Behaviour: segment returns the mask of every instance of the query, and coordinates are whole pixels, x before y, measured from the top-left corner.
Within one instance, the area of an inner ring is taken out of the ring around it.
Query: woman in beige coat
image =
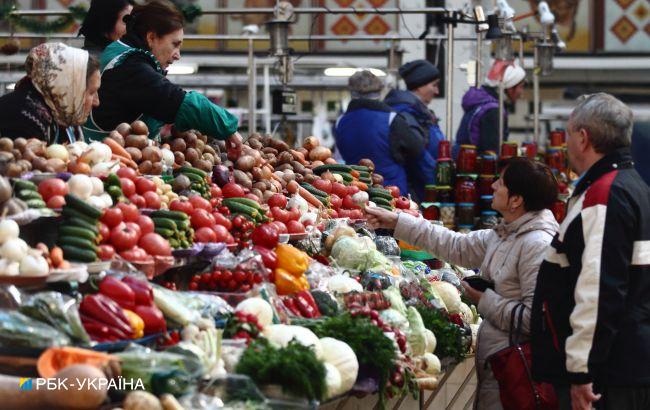
[[[523,338],[529,334],[530,312],[538,270],[547,248],[558,229],[558,225],[552,213],[548,209],[557,197],[557,184],[551,172],[545,165],[522,158],[515,158],[510,162],[498,181],[493,184],[494,194],[492,208],[503,214],[503,221],[493,229],[474,231],[468,234],[460,234],[404,213],[398,214],[378,208],[367,208],[368,222],[375,228],[395,229],[395,237],[422,248],[442,259],[465,268],[479,268],[481,276],[494,284],[494,290],[488,289],[484,292],[471,288],[467,282],[462,282],[467,297],[475,303],[479,312],[484,319],[479,329],[476,356],[476,365],[478,381],[475,409],[502,409],[498,385],[486,360],[491,355],[508,346],[511,311],[519,302],[525,305],[522,327]]]

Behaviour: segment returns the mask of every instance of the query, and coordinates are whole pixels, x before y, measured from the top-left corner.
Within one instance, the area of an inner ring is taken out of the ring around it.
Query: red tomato
[[[225,243],[229,245],[235,244],[236,242],[233,236],[229,233],[228,234],[226,238]]]
[[[106,244],[110,243],[110,228],[104,223],[99,221],[98,226],[99,233],[102,239],[101,242],[102,244]]]
[[[337,210],[341,208],[342,204],[342,200],[339,196],[335,194],[331,194],[330,196],[330,200],[331,208],[334,208],[332,209]]]
[[[222,191],[224,198],[240,197],[244,197],[245,193],[244,189],[239,185],[233,182],[229,182],[222,187]]]
[[[347,191],[348,195],[352,196],[353,195],[360,191],[360,190],[357,186],[351,185],[349,186],[347,186]]]
[[[156,186],[155,184],[152,180],[142,177],[138,178],[135,183],[136,187],[136,189],[138,194],[142,195],[146,192],[152,191],[156,191]]]
[[[219,212],[213,212],[212,215],[214,219],[216,224],[221,225],[225,227],[229,230],[232,229],[232,222],[224,215]]]
[[[62,208],[65,204],[65,200],[64,196],[56,195],[51,197],[47,201],[47,207],[51,209],[55,209]]]
[[[334,219],[339,218],[339,215],[337,210],[331,209],[328,212],[330,218]]]
[[[144,198],[140,195],[136,194],[129,197],[128,196],[129,201],[133,204],[138,208],[145,208],[146,206],[146,202]]]
[[[324,179],[316,179],[312,184],[315,188],[325,192],[329,194],[332,193],[332,182],[328,180]]]
[[[98,254],[99,258],[103,261],[109,260],[113,258],[115,254],[115,250],[112,245],[106,244],[103,244],[99,245],[99,250]]]
[[[290,214],[289,220],[292,220],[296,221],[300,219],[301,215],[301,214],[300,210],[296,207],[289,210],[289,216]]]
[[[217,236],[214,230],[208,227],[202,227],[197,229],[194,235],[194,241],[199,243],[203,243],[216,242]]]
[[[278,221],[282,222],[286,224],[290,219],[291,217],[290,213],[284,210],[277,207],[272,207],[271,210],[274,219]]]
[[[278,242],[278,236],[279,234],[277,228],[274,224],[268,223],[260,225],[253,230],[251,238],[253,242],[253,244],[268,248],[269,249],[273,249],[277,246]]]
[[[48,202],[51,197],[55,196],[65,196],[68,192],[68,188],[65,182],[58,178],[50,178],[42,181],[38,186],[38,191],[42,197],[45,202]]]
[[[332,193],[335,194],[341,198],[342,198],[347,195],[348,191],[347,192],[347,187],[341,183],[335,182],[332,185]]]
[[[390,186],[386,186],[385,188],[390,191],[392,196],[395,198],[399,198],[401,194],[400,191],[399,187],[392,185]]]
[[[154,191],[148,191],[143,194],[146,203],[146,207],[152,209],[160,209],[161,205],[161,200],[158,194]]]
[[[407,198],[402,196],[402,197],[397,198],[395,201],[395,207],[399,209],[409,209],[410,207],[410,200]]]
[[[305,228],[303,224],[297,221],[291,221],[287,222],[287,229],[290,234],[296,234],[305,233]]]
[[[125,178],[120,178],[120,182],[122,190],[123,193],[126,198],[130,197],[136,194],[136,187],[134,183],[131,179]]]
[[[123,217],[123,222],[136,222],[140,213],[137,206],[134,204],[118,203],[117,206],[122,211]]]
[[[127,222],[126,221],[125,226],[135,231],[137,234],[138,241],[139,241],[142,235],[142,230],[138,224],[134,222]]]
[[[196,229],[203,227],[207,227],[210,228],[215,225],[215,221],[213,216],[207,211],[203,209],[195,209],[190,216],[191,223],[193,228]]]
[[[118,177],[123,178],[129,179],[133,181],[137,176],[137,171],[133,169],[126,167],[121,167],[116,173]]]
[[[194,211],[194,207],[193,206],[189,201],[181,200],[173,200],[169,205],[170,210],[183,212],[189,215]]]
[[[214,198],[219,198],[222,196],[222,192],[220,187],[219,186],[215,184],[211,184],[210,189],[211,197]]]
[[[120,224],[124,219],[122,210],[118,207],[114,207],[106,209],[100,219],[100,220],[110,228],[112,228]]]
[[[134,246],[127,250],[120,252],[120,256],[128,261],[133,262],[143,262],[151,258],[146,252],[146,251],[138,246]]]
[[[281,234],[287,234],[288,232],[287,225],[286,227],[285,223],[278,221],[273,221],[272,223],[275,225],[280,235]]]
[[[269,198],[267,202],[270,208],[271,207],[277,207],[282,209],[286,207],[287,203],[287,199],[285,195],[279,193],[275,193]]]
[[[232,238],[232,237],[229,232],[224,226],[220,225],[215,225],[210,228],[214,231],[215,235],[215,242],[222,242],[229,243],[228,241],[229,237]],[[233,240],[234,242],[234,237]]]
[[[124,223],[113,228],[110,233],[111,243],[117,251],[125,251],[131,248],[135,247],[138,242],[138,232],[131,228],[126,226]]]
[[[347,209],[358,209],[359,207],[353,200],[351,195],[348,195],[343,198],[342,203],[342,208]]]
[[[145,250],[149,255],[162,256],[171,256],[171,248],[168,241],[160,235],[156,233],[148,233],[143,235],[139,242],[139,246]]]
[[[194,195],[189,198],[189,201],[192,205],[195,210],[198,209],[202,209],[208,211],[212,211],[212,207],[209,201],[205,199],[199,195]]]
[[[143,234],[154,232],[155,226],[153,220],[148,216],[144,215],[140,215],[137,220],[136,222],[139,226]]]

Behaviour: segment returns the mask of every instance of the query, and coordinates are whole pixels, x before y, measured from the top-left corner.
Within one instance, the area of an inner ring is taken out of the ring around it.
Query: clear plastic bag
[[[0,347],[9,348],[23,348],[44,349],[53,346],[63,346],[71,344],[71,340],[67,335],[47,324],[31,318],[17,311],[0,309]]]
[[[329,266],[324,265],[316,261],[312,260],[305,274],[308,280],[311,290],[318,290],[327,291],[327,286],[329,279],[336,274],[335,269]]]
[[[374,240],[376,246],[378,251],[382,252],[386,256],[400,256],[401,251],[397,242],[394,237],[388,236],[377,236]]]
[[[73,341],[86,344],[91,341],[81,322],[78,309],[77,301],[58,292],[50,291],[48,292],[41,292],[27,297],[19,308],[20,312],[32,318],[48,324],[69,336]]]
[[[212,269],[224,269],[233,270],[237,269],[255,272],[265,272],[266,270],[262,258],[260,254],[250,249],[244,249],[236,255],[228,251],[224,251],[214,258],[212,264]]]

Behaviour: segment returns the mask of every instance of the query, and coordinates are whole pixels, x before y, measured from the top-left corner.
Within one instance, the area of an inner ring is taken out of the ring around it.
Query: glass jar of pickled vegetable
[[[440,220],[440,203],[422,203],[421,206],[423,209],[422,213],[424,218],[431,221],[436,221]]]
[[[437,164],[436,175],[436,184],[439,186],[451,186],[453,178],[453,165],[451,159],[440,159]]]
[[[482,211],[479,226],[480,229],[491,229],[495,227],[498,223],[497,211]]]
[[[457,211],[458,221],[458,225],[467,225],[472,226],[474,225],[475,209],[475,204],[470,202],[469,203],[458,203]]]
[[[458,154],[457,165],[457,169],[459,173],[467,173],[471,174],[476,173],[477,153],[476,146],[472,145],[461,145],[460,150]]]
[[[492,210],[492,207],[491,207],[493,199],[493,195],[481,195],[480,198],[479,202],[480,206],[479,207],[481,212],[484,211],[488,211]]]
[[[442,222],[446,227],[450,226],[454,226],[455,222],[455,203],[440,203],[440,218]]]
[[[453,202],[453,198],[452,187],[450,186],[437,186],[435,187],[436,193],[436,201],[432,201],[435,202],[446,203]]]
[[[480,166],[479,170],[480,174],[486,174],[493,175],[497,173],[497,156],[494,154],[483,154],[481,157]]]
[[[457,180],[455,192],[455,202],[467,202],[476,203],[478,198],[477,191],[476,182],[472,179],[468,177],[462,178],[458,176]]]
[[[513,157],[518,156],[518,144],[515,142],[507,141],[502,143],[501,152],[501,158],[509,158]]]
[[[447,158],[451,158],[450,151],[450,142],[447,140],[442,140],[439,142],[438,149],[438,158],[441,159]]]
[[[522,148],[524,156],[528,158],[533,160],[536,158],[537,154],[537,147],[536,143],[532,142],[525,142],[522,144]]]
[[[565,137],[566,135],[564,130],[560,129],[556,129],[556,130],[551,131],[549,141],[550,139],[550,146],[555,147],[559,147],[564,145],[565,143]]]
[[[436,202],[437,200],[437,193],[436,186],[434,185],[426,185],[424,191],[424,202]]]
[[[492,185],[497,179],[496,175],[480,175],[478,181],[477,185],[478,193],[481,196],[488,195],[492,195],[493,193]]]
[[[552,169],[562,172],[566,171],[566,159],[565,155],[564,148],[560,147],[548,147],[546,154],[546,162],[548,166]]]

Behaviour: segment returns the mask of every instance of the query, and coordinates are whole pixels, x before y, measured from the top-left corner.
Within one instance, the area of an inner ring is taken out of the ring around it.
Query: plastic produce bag
[[[315,289],[325,291],[327,290],[327,286],[329,279],[337,273],[332,267],[324,265],[314,260],[312,260],[305,274],[308,280],[310,287],[310,289],[315,290]]]
[[[260,254],[250,249],[244,249],[236,255],[228,251],[223,251],[216,257],[213,260],[212,266],[213,270],[217,269],[238,270],[245,270],[255,272],[260,272],[264,273],[266,270],[262,258]]]
[[[58,292],[49,291],[51,292],[43,292],[28,296],[19,309],[20,312],[32,318],[48,324],[69,336],[74,342],[89,343],[90,339],[81,322],[77,304],[75,300]]]
[[[255,384],[248,376],[236,374],[231,374],[226,376],[213,379],[208,385],[193,393],[183,397],[179,402],[185,409],[204,410],[240,409],[247,410],[268,409],[264,395],[259,390]]]
[[[12,311],[0,309],[0,347],[10,348],[17,347],[43,349],[53,346],[63,346],[71,344],[71,340],[67,335],[45,323],[40,322],[17,311]]]
[[[379,251],[386,256],[400,256],[401,251],[397,242],[393,237],[389,236],[377,236],[374,240],[376,246],[378,251]]]

